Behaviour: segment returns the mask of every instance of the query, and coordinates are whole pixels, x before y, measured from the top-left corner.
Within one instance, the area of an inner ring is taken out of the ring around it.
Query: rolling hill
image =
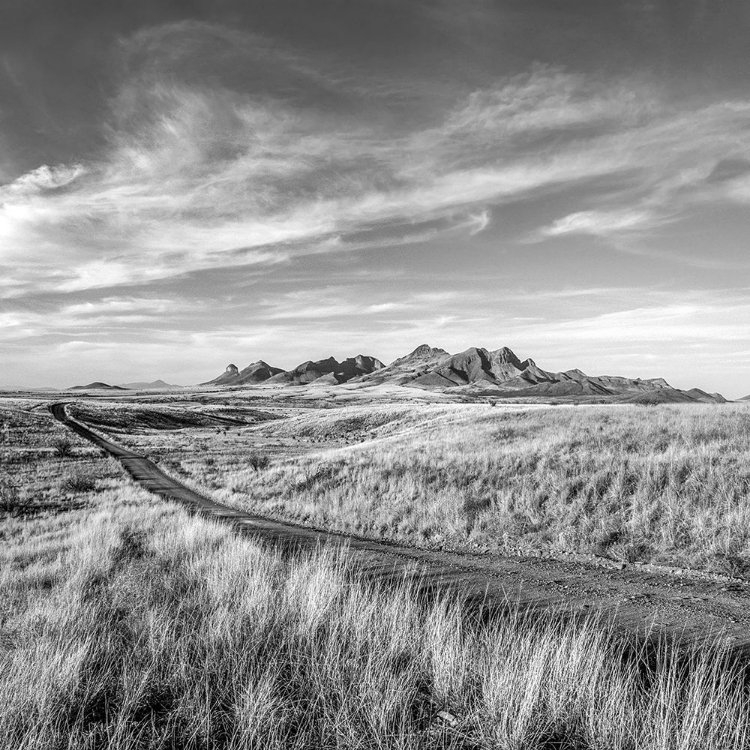
[[[86,385],[79,385],[70,387],[68,390],[107,390],[124,391],[129,389],[120,386],[110,385],[100,381],[96,381]]]
[[[182,388],[182,386],[167,383],[160,379],[149,382],[140,382],[122,383],[119,387],[131,390],[150,390],[173,389]]]

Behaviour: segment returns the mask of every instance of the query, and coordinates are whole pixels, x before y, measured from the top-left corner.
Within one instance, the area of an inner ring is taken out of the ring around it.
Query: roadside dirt
[[[373,579],[394,580],[407,576],[415,576],[426,589],[457,591],[471,603],[498,607],[514,601],[527,608],[561,610],[575,616],[601,612],[626,630],[643,633],[658,629],[687,644],[720,638],[731,647],[750,657],[750,583],[694,576],[687,570],[679,574],[634,566],[617,567],[559,558],[512,557],[423,550],[318,530],[257,516],[216,503],[163,473],[152,461],[100,436],[67,414],[64,403],[49,405],[53,415],[67,427],[117,459],[136,482],[154,494],[183,504],[199,514],[232,524],[236,530],[285,549],[309,549],[321,545],[345,546],[357,567]]]

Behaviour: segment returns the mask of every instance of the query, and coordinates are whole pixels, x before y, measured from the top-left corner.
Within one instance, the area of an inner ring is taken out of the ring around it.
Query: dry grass
[[[534,619],[514,610],[486,625],[469,617],[455,600],[426,601],[404,581],[376,585],[362,579],[332,552],[286,560],[212,522],[190,517],[181,508],[157,501],[118,478],[116,465],[105,459],[75,457],[74,468],[100,471],[96,492],[59,497],[57,506],[32,514],[3,514],[0,520],[0,735],[7,750],[186,748],[451,748],[669,750],[748,748],[750,700],[741,666],[713,646],[677,658],[667,645],[648,648],[617,635],[595,620],[574,624],[552,616]],[[33,463],[8,464],[24,472],[22,493],[55,495],[61,460],[41,451],[55,426],[43,420],[35,426],[25,423],[27,441],[40,453]]]
[[[4,399],[0,406],[0,493],[0,514],[26,517],[35,516],[45,517],[73,504],[86,505],[89,494],[109,486],[121,477],[119,466],[112,460],[102,460],[100,451],[81,438],[71,433],[51,417],[44,404],[34,400]]]
[[[287,561],[221,528],[125,487],[102,492],[98,510],[65,514],[45,523],[15,519],[12,524],[33,524],[5,545],[0,588],[4,604],[0,674],[0,734],[7,749],[98,748],[484,748],[746,748],[750,702],[739,667],[717,651],[696,652],[681,664],[665,646],[648,653],[592,622],[573,626],[558,619],[533,620],[516,612],[483,627],[467,621],[456,601],[424,602],[403,582],[385,590],[358,579],[341,560],[326,553]],[[442,710],[456,718],[454,726],[438,716]]]
[[[540,550],[594,553],[621,560],[668,563],[739,576],[750,574],[750,413],[746,405],[637,407],[625,406],[525,409],[455,406],[379,406],[313,410],[253,428],[220,435],[142,435],[134,446],[160,456],[165,467],[220,501],[257,512],[340,530],[428,546],[483,548],[511,552]],[[269,467],[254,469],[259,450],[269,458]]]

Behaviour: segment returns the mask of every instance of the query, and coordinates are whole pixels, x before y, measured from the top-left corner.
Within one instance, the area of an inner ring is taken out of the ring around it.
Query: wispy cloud
[[[566,144],[540,154],[515,154],[517,138],[536,133],[568,134],[571,127],[606,124],[610,130],[629,111],[631,121],[652,105],[633,104],[634,94],[625,88],[613,92],[557,70],[538,69],[491,91],[474,93],[439,125],[404,138],[393,137],[362,121],[332,118],[315,109],[262,92],[259,96],[163,78],[164,68],[175,75],[175,60],[183,62],[191,47],[220,32],[192,23],[189,28],[167,28],[131,42],[140,66],[123,80],[109,127],[109,148],[100,160],[86,165],[42,166],[3,188],[0,212],[1,260],[10,283],[1,294],[16,295],[35,290],[77,290],[142,283],[188,272],[237,264],[238,250],[245,265],[273,264],[320,247],[342,251],[353,246],[329,240],[387,223],[405,226],[454,216],[457,210],[470,218],[451,222],[475,234],[488,226],[487,204],[639,165],[631,149],[566,137]],[[311,66],[281,55],[274,63],[321,85],[336,87],[333,79],[313,75]]]
[[[79,164],[69,166],[61,165],[54,167],[43,165],[23,175],[4,187],[0,188],[0,201],[11,200],[14,196],[36,194],[61,188],[69,185],[80,176],[85,173],[84,167]]]
[[[554,221],[551,225],[540,230],[537,236],[541,238],[546,237],[554,237],[567,234],[590,234],[605,237],[622,232],[629,232],[646,227],[650,228],[654,226],[656,217],[650,212],[641,210],[587,211],[573,213]]]
[[[146,324],[168,327],[190,316],[198,315],[205,305],[201,300],[182,301],[167,299],[128,297],[106,297],[98,299],[58,305],[48,305],[40,309],[21,308],[13,310],[0,311],[0,343],[7,344],[14,341],[22,341],[31,346],[36,338],[46,342],[58,335],[73,335],[96,339],[107,337],[113,328],[127,329]]]
[[[641,81],[603,82],[592,76],[571,73],[561,69],[536,64],[529,72],[515,76],[498,86],[475,91],[448,116],[442,125],[417,137],[455,140],[459,143],[468,139],[494,147],[508,146],[507,139],[512,137],[516,147],[526,143],[538,143],[541,136],[566,134],[571,140],[613,128],[622,129],[635,126],[658,112],[659,102],[655,92]],[[501,135],[506,137],[498,145],[498,139]]]
[[[26,332],[72,330],[85,321],[157,315],[153,310],[67,310],[54,323],[24,312],[23,300],[39,293],[75,294],[99,288],[112,297],[127,294],[123,289],[224,268],[270,271],[303,256],[426,245],[453,231],[451,237],[498,233],[495,206],[565,191],[567,208],[533,233],[536,241],[554,242],[567,235],[584,234],[611,241],[646,238],[700,205],[750,201],[746,155],[750,149],[750,101],[676,103],[654,86],[637,79],[612,80],[540,66],[469,93],[432,121],[391,126],[361,113],[358,88],[327,61],[310,60],[252,34],[193,22],[143,31],[122,43],[122,74],[106,125],[106,147],[84,164],[43,165],[0,187],[0,297],[20,303],[4,320],[11,336]],[[377,317],[420,335],[431,325],[460,329],[458,318],[435,300],[382,296],[370,300],[282,299],[258,305],[266,321],[337,320],[344,313]],[[245,63],[252,73],[244,88],[207,81],[195,59],[229,68]],[[602,195],[581,188],[604,177],[617,186]],[[639,252],[661,252],[645,241]],[[691,263],[723,262],[692,257]]]
[[[342,319],[348,317],[377,317],[384,320],[391,319],[396,320],[403,319],[404,315],[429,314],[437,307],[461,300],[464,304],[477,299],[476,294],[454,291],[414,292],[400,296],[399,300],[393,300],[389,290],[374,292],[370,290],[367,299],[363,300],[360,292],[353,291],[350,285],[328,286],[321,289],[300,290],[274,294],[258,301],[258,319],[262,321]]]

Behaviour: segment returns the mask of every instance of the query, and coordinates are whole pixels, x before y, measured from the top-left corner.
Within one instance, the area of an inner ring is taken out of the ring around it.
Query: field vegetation
[[[520,408],[460,405],[378,405],[308,410],[241,429],[212,433],[147,431],[121,438],[161,461],[163,467],[226,504],[323,527],[414,544],[525,553],[536,551],[593,553],[628,562],[651,562],[703,569],[736,576],[750,576],[750,412],[746,405],[598,406]]]
[[[43,516],[74,504],[82,504],[82,493],[106,487],[109,480],[120,475],[118,465],[112,460],[103,460],[100,451],[53,420],[42,402],[19,399],[0,404],[0,511],[12,516],[31,517]]]
[[[13,431],[25,444],[4,444],[3,466],[24,498],[47,498],[34,512],[0,511],[0,735],[9,750],[88,748],[498,748],[531,750],[551,747],[633,749],[747,748],[750,735],[750,698],[742,666],[716,647],[677,656],[666,644],[647,646],[615,633],[596,619],[575,623],[553,616],[533,617],[513,609],[488,621],[465,612],[458,599],[424,599],[404,581],[373,583],[359,577],[342,556],[326,551],[290,559],[152,497],[123,480],[116,463],[86,452],[74,437],[74,456],[61,459],[53,451],[57,428],[45,415],[15,415]],[[94,477],[93,489],[62,489],[63,460],[82,475]],[[34,461],[15,461],[33,445]]]

